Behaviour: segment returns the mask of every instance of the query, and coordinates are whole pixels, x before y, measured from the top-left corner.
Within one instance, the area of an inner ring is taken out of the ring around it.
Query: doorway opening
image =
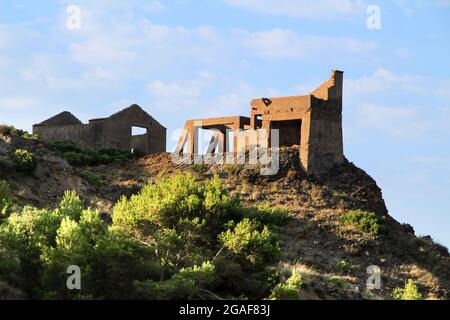
[[[279,129],[279,147],[291,147],[296,145],[300,146],[301,140],[301,128],[302,120],[287,120],[285,121],[275,121],[271,122],[271,129]]]
[[[131,128],[131,142],[130,151],[133,153],[147,154],[148,152],[149,144],[148,133],[148,129],[143,127],[133,126]]]

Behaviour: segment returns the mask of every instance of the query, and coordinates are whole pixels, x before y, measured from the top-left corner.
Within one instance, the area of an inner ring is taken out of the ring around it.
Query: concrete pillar
[[[218,131],[218,135],[219,143],[218,142],[219,149],[218,153],[224,153],[228,152],[227,143],[228,143],[226,129]]]

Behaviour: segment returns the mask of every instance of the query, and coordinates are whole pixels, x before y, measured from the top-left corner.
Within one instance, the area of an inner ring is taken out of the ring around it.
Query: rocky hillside
[[[151,155],[123,162],[84,168],[76,168],[70,165],[44,143],[16,136],[0,136],[0,177],[9,183],[16,197],[21,203],[41,207],[54,207],[65,190],[75,190],[88,204],[101,210],[107,222],[113,206],[122,195],[129,196],[138,192],[147,181],[157,181],[160,177],[178,172],[191,172],[200,182],[216,174],[221,177],[231,194],[239,196],[246,206],[263,205],[288,209],[294,216],[282,232],[282,257],[279,267],[280,271],[296,269],[301,273],[303,281],[301,296],[305,299],[377,299],[389,298],[396,287],[402,287],[407,279],[413,279],[423,296],[430,299],[448,299],[450,287],[450,258],[447,249],[436,243],[429,237],[416,237],[412,226],[399,224],[389,215],[380,189],[372,178],[349,161],[323,176],[307,177],[303,174],[298,162],[298,148],[282,149],[280,171],[276,176],[261,176],[257,166],[220,165],[174,165],[169,154]],[[35,155],[37,166],[32,174],[15,170],[13,154],[16,149],[28,150]],[[366,291],[367,269],[371,265],[380,266],[382,273],[382,286],[381,290]],[[96,184],[82,173],[87,170],[95,177]]]

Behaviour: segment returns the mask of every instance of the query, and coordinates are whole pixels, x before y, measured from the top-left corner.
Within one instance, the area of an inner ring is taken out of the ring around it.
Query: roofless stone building
[[[251,100],[251,118],[240,116],[208,119],[188,120],[185,125],[185,129],[180,138],[176,151],[177,153],[198,154],[196,138],[199,129],[214,130],[208,153],[229,152],[238,152],[240,148],[239,139],[244,139],[249,130],[266,130],[265,141],[259,141],[260,145],[269,146],[272,138],[272,130],[278,130],[279,142],[280,147],[300,146],[300,162],[307,173],[316,173],[328,170],[334,165],[344,162],[342,122],[343,72],[333,70],[330,79],[322,84],[319,88],[306,95],[274,98],[264,98]],[[230,130],[233,136],[231,149],[228,139]]]
[[[83,148],[97,150],[115,148],[123,150],[136,150],[146,154],[158,153],[166,151],[166,128],[146,112],[139,105],[133,105],[114,114],[107,118],[96,119],[90,120],[88,124],[84,124],[69,112],[65,111],[53,117],[38,124],[33,125],[33,133],[41,136],[44,140],[49,142],[70,140],[76,143]],[[136,130],[137,134],[133,134],[133,128],[141,130]]]

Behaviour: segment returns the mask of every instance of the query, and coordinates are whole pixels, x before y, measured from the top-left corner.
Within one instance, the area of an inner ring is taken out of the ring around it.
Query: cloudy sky
[[[186,119],[224,115],[249,114],[249,100],[257,97],[305,94],[328,78],[332,68],[345,70],[344,118],[345,152],[347,157],[374,177],[382,189],[390,212],[398,221],[411,223],[419,235],[431,235],[436,240],[450,247],[450,0],[410,0],[382,1],[348,0],[181,0],[164,1],[110,0],[34,1],[0,0],[0,121],[31,131],[31,125],[64,110],[70,110],[83,121],[108,115],[137,102],[169,129],[168,145],[171,150],[174,144],[172,133],[182,126]],[[381,29],[369,29],[367,8],[376,4],[381,11]],[[81,9],[81,29],[73,28],[69,7],[75,5]]]

